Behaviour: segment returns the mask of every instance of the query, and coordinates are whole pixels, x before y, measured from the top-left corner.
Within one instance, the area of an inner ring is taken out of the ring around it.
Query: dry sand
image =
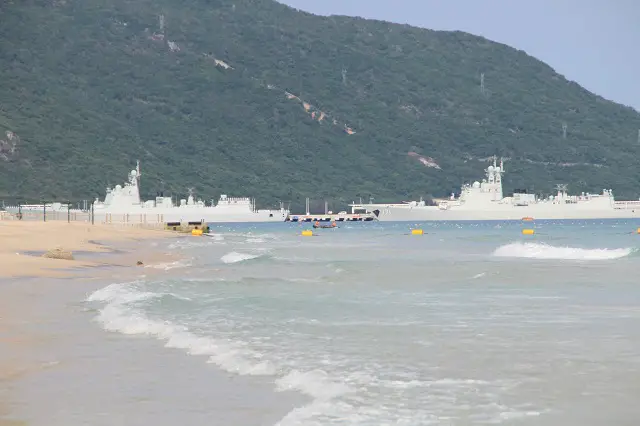
[[[106,263],[101,261],[49,259],[41,257],[41,253],[58,248],[73,252],[108,252],[112,250],[108,245],[114,243],[123,243],[146,239],[156,239],[176,236],[166,231],[98,224],[94,225],[83,223],[69,223],[58,221],[40,222],[18,221],[0,221],[0,277],[58,277],[70,275],[69,268],[97,266]],[[149,263],[148,256],[158,257],[154,254],[146,253],[147,259],[137,259],[135,251],[124,256],[120,255],[109,257],[110,263],[118,266],[135,265],[138,260]]]

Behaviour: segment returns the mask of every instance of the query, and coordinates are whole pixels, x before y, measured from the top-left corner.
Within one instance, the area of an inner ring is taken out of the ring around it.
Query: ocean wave
[[[189,297],[182,296],[172,292],[157,292],[135,291],[131,291],[131,287],[140,283],[142,281],[135,281],[128,283],[123,283],[111,284],[92,293],[86,300],[90,302],[105,302],[119,305],[126,304],[130,304],[147,301],[154,299],[158,299],[169,296],[175,299],[186,301],[191,301]]]
[[[120,304],[139,302],[163,296],[159,293],[137,291],[135,292],[128,290],[128,287],[139,283],[139,281],[135,281],[130,283],[121,283],[111,284],[92,293],[86,300],[90,302],[98,301],[101,302],[114,302]]]
[[[153,264],[145,265],[145,268],[163,269],[165,271],[178,268],[183,268],[188,267],[192,265],[192,259],[181,259],[171,262],[166,262],[157,264]]]
[[[222,234],[231,237],[239,237],[247,239],[251,239],[253,238],[257,239],[270,240],[275,240],[280,239],[278,235],[270,233],[251,233],[253,232],[239,233],[230,232]]]
[[[226,371],[242,375],[274,375],[276,371],[272,364],[261,359],[262,354],[246,349],[243,345],[228,341],[221,341],[208,337],[201,337],[189,331],[188,327],[168,321],[160,321],[148,318],[139,306],[139,302],[174,294],[170,293],[157,293],[141,291],[136,288],[137,282],[119,284],[112,284],[91,294],[86,300],[90,302],[106,302],[105,306],[101,309],[95,319],[100,323],[105,330],[130,335],[148,335],[166,341],[165,347],[182,349],[192,355],[208,355],[210,361]]]
[[[188,249],[208,247],[218,245],[225,245],[224,237],[218,234],[202,234],[207,236],[207,238],[197,239],[192,238],[186,239],[180,239],[168,245],[168,248],[172,250],[184,250]]]
[[[495,391],[501,384],[475,378],[445,377],[421,378],[419,373],[403,375],[383,376],[378,365],[356,366],[336,371],[336,366],[345,365],[345,359],[328,357],[323,360],[321,368],[317,362],[305,362],[291,353],[290,349],[278,355],[251,345],[251,341],[244,337],[230,339],[217,335],[204,335],[183,324],[156,317],[145,311],[146,306],[159,298],[176,296],[171,293],[155,291],[140,280],[127,283],[110,285],[91,294],[86,300],[103,304],[95,319],[106,330],[131,335],[146,335],[164,342],[165,348],[178,348],[190,355],[207,357],[207,362],[212,363],[224,370],[233,374],[267,376],[273,380],[276,391],[297,391],[309,396],[310,402],[289,412],[277,425],[284,426],[340,424],[344,423],[357,425],[374,424],[426,424],[435,417],[436,404],[455,400],[454,396],[463,392],[479,392],[486,403],[496,402]],[[393,407],[384,403],[389,395],[402,396],[404,392],[432,393],[436,397],[430,410],[417,410],[413,407]],[[515,417],[520,413],[507,407],[487,408],[487,416],[494,420],[503,412]]]
[[[612,249],[602,248],[590,249],[571,247],[566,246],[560,247],[541,243],[523,242],[515,242],[498,247],[493,253],[494,256],[499,257],[529,258],[550,260],[554,259],[559,260],[610,260],[622,258],[628,256],[636,250],[632,248],[622,248]]]
[[[258,258],[262,256],[262,254],[254,254],[234,252],[230,252],[221,257],[221,260],[223,263],[230,264],[241,262]]]
[[[130,283],[112,284],[93,293],[85,300],[89,302],[100,302],[104,303],[94,320],[100,323],[105,330],[130,335],[145,335],[154,337],[165,342],[165,347],[181,349],[191,355],[209,357],[207,362],[214,364],[227,372],[244,375],[274,376],[276,391],[296,390],[310,396],[313,401],[309,404],[295,409],[280,421],[280,425],[298,425],[320,413],[338,412],[342,416],[354,408],[349,405],[340,410],[335,398],[356,390],[350,386],[334,379],[323,370],[301,370],[276,364],[265,358],[263,354],[250,348],[241,342],[227,339],[218,339],[208,336],[201,336],[191,331],[186,326],[168,321],[149,318],[142,309],[143,303],[172,294],[144,291],[140,289],[141,281],[135,281]]]

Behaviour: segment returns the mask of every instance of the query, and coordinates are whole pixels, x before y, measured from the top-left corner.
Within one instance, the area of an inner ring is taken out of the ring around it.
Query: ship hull
[[[94,221],[98,223],[146,223],[151,224],[156,223],[179,222],[232,223],[249,223],[284,222],[289,212],[285,210],[266,210],[233,212],[223,208],[214,207],[196,208],[192,209],[181,207],[167,209],[143,208],[120,210],[105,210],[97,208],[94,211]],[[91,212],[74,209],[66,209],[60,210],[46,209],[47,216],[57,215],[65,219],[68,213],[76,217],[83,214],[84,220],[91,220]],[[15,206],[9,206],[4,209],[11,214],[21,213],[30,217],[42,217],[43,208],[19,208]]]
[[[211,208],[204,208],[187,211],[187,209],[178,208],[172,209],[142,209],[126,211],[103,211],[96,209],[94,213],[94,220],[100,222],[112,223],[143,222],[159,222],[163,223],[172,222],[198,222],[203,221],[206,223],[252,223],[275,222],[284,222],[289,211],[272,210],[261,210],[254,212],[225,212],[215,211],[216,207]]]
[[[594,219],[629,219],[640,218],[640,207],[636,209],[608,209],[596,210],[588,209],[556,208],[552,206],[548,208],[516,207],[510,206],[504,209],[489,210],[485,211],[475,210],[452,209],[444,210],[437,207],[387,208],[377,205],[368,206],[362,205],[367,211],[378,212],[377,217],[379,221],[411,222],[430,221],[493,221],[520,220],[527,218],[545,220],[581,219],[585,220]]]

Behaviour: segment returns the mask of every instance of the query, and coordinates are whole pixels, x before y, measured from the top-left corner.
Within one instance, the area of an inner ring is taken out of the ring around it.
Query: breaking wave
[[[602,248],[590,249],[571,247],[566,246],[560,247],[539,243],[525,242],[515,242],[498,247],[493,253],[494,256],[500,257],[526,258],[552,260],[552,259],[563,260],[610,260],[622,258],[628,256],[636,250],[632,248],[620,248],[612,249]]]
[[[258,258],[262,256],[261,254],[254,254],[234,252],[230,252],[221,257],[221,261],[226,264],[229,264],[241,262]]]
[[[192,265],[192,259],[180,259],[175,261],[156,264],[145,265],[145,269],[146,268],[162,269],[166,271],[173,269],[180,268],[184,268],[188,267]]]
[[[165,342],[165,347],[181,349],[191,355],[208,356],[208,362],[216,365],[227,372],[244,375],[270,376],[274,378],[276,391],[296,390],[305,393],[313,399],[309,405],[297,408],[280,421],[279,425],[297,425],[316,414],[318,409],[330,407],[332,400],[339,396],[352,391],[351,387],[334,380],[324,370],[306,370],[290,369],[266,359],[263,353],[252,349],[243,342],[200,335],[192,331],[185,325],[166,320],[153,319],[147,316],[144,307],[148,303],[164,297],[170,297],[190,301],[173,293],[143,291],[140,287],[141,282],[135,281],[130,283],[112,284],[94,292],[85,301],[103,303],[95,319],[105,330],[130,335],[148,335]]]

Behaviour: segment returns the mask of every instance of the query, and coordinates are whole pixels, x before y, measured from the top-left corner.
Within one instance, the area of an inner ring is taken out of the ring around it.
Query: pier
[[[328,210],[326,201],[325,204],[325,213],[309,213],[309,197],[306,200],[306,213],[302,214],[288,214],[285,219],[285,222],[361,222],[378,221],[377,217],[372,213],[367,212],[364,210],[358,211],[357,209],[353,209],[351,214],[345,211],[341,211],[336,214]]]
[[[337,214],[328,213],[324,214],[290,214],[286,217],[285,222],[338,222],[355,221],[359,222],[366,221],[373,221],[378,219],[372,213],[358,214],[350,214],[345,212],[341,212]]]

